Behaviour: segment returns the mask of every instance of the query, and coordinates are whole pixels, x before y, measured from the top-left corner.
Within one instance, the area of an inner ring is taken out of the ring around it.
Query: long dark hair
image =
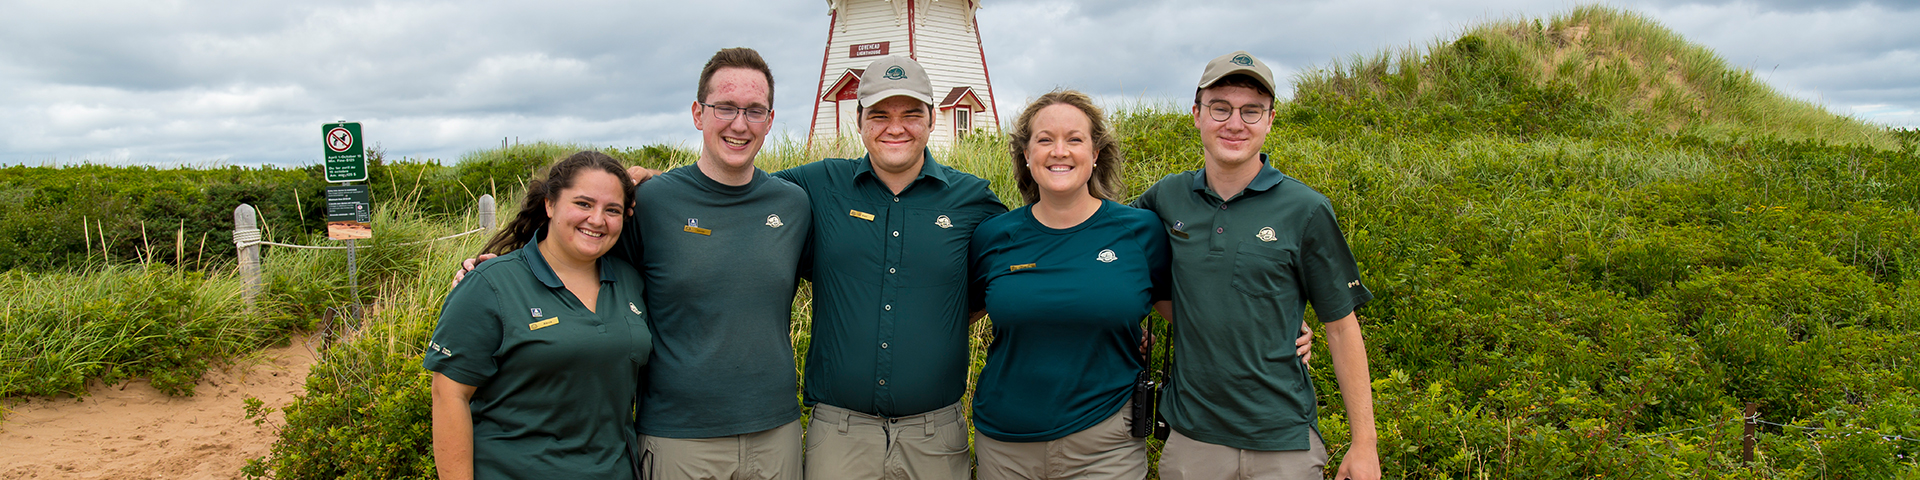
[[[592,171],[606,171],[619,179],[623,198],[622,204],[631,206],[632,200],[631,178],[627,173],[625,167],[619,160],[598,151],[582,150],[564,157],[536,173],[528,185],[519,212],[487,242],[481,253],[505,254],[523,247],[548,226],[550,220],[546,212],[546,203],[565,189],[570,188],[581,173]]]

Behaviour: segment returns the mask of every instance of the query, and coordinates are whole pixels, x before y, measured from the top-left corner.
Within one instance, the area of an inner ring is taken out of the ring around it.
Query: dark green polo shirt
[[[973,399],[974,424],[979,433],[1004,442],[1035,442],[1055,440],[1087,429],[1113,416],[1130,398],[1132,384],[1143,367],[1137,354],[1142,320],[1148,315],[1154,302],[1168,299],[1168,242],[1154,213],[1105,200],[1095,214],[1078,225],[1063,229],[1048,228],[1032,217],[1030,205],[990,219],[980,226],[972,243],[974,304],[990,312],[994,336]]]
[[[1326,196],[1270,167],[1263,153],[1261,170],[1243,193],[1225,202],[1206,185],[1204,169],[1169,175],[1150,188],[1133,205],[1154,211],[1169,234],[1173,253],[1173,290],[1175,366],[1170,389],[1162,398],[1161,411],[1172,427],[1195,440],[1244,449],[1272,451],[1309,449],[1308,433],[1317,423],[1316,391],[1307,367],[1299,362],[1294,347],[1307,304],[1311,302],[1321,322],[1340,320],[1373,297],[1360,280],[1357,267]]]
[[[976,225],[988,217],[1006,211],[985,180],[940,164],[926,153],[920,175],[896,196],[874,175],[869,159],[826,159],[775,173],[809,191],[814,219],[811,256],[805,261],[814,292],[812,334],[806,365],[805,400],[810,404],[823,403],[874,415],[893,417],[921,414],[957,402],[965,390],[968,366],[967,249]]]
[[[633,478],[631,447],[636,437],[629,426],[640,369],[648,361],[651,342],[639,273],[625,261],[604,257],[599,260],[600,284],[596,311],[590,311],[565,286],[539,252],[536,242],[478,266],[447,296],[422,366],[463,384],[477,387],[470,404],[473,425],[475,478]]]
[[[655,344],[637,420],[640,434],[674,438],[712,438],[764,431],[797,420],[802,414],[795,395],[798,384],[790,335],[791,307],[797,285],[796,271],[811,222],[806,191],[757,170],[749,184],[735,187],[715,182],[691,165],[664,173],[635,188],[636,211],[611,255],[636,259],[644,278]]]

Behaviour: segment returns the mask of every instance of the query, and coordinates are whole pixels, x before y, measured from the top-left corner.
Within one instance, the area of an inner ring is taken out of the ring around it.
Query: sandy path
[[[13,402],[6,418],[0,421],[0,479],[237,479],[247,460],[266,454],[284,417],[278,410],[303,391],[303,383],[314,357],[307,338],[297,338],[287,347],[264,350],[234,366],[208,372],[197,385],[195,397],[172,398],[150,387],[144,379],[117,385],[93,384],[89,396],[78,398],[42,398]],[[277,410],[265,424],[259,427],[245,417],[243,400],[251,395]]]

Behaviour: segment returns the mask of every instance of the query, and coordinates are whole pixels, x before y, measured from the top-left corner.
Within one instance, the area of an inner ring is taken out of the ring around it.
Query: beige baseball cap
[[[1235,52],[1215,58],[1207,64],[1199,83],[1199,88],[1203,89],[1208,88],[1223,78],[1235,74],[1246,74],[1256,79],[1271,92],[1278,92],[1273,79],[1271,71],[1265,64],[1244,50]]]
[[[871,62],[861,76],[857,94],[860,104],[863,108],[872,106],[890,97],[897,96],[908,96],[926,104],[933,104],[931,82],[922,66],[912,59],[899,56],[886,56]]]

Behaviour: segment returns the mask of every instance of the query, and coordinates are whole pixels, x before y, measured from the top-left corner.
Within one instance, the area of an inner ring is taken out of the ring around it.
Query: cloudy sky
[[[776,77],[776,134],[804,136],[829,21],[825,0],[656,1],[342,0],[315,2],[240,0],[0,0],[7,21],[0,33],[0,164],[305,165],[320,161],[319,124],[338,119],[362,121],[369,140],[394,156],[456,160],[464,153],[516,139],[622,146],[667,143],[698,145],[688,112],[700,65],[715,49],[752,46],[771,62]],[[1059,86],[1075,87],[1110,101],[1164,101],[1186,96],[1206,59],[1241,48],[1259,55],[1283,77],[1333,61],[1392,47],[1422,46],[1486,19],[1545,16],[1570,10],[1575,4],[1511,0],[1193,1],[1189,0],[1029,1],[985,0],[977,18],[1000,106],[1012,111],[1025,99]],[[1612,4],[1649,15],[1786,92],[1842,113],[1885,125],[1920,127],[1920,6],[1915,0],[1624,0]]]

